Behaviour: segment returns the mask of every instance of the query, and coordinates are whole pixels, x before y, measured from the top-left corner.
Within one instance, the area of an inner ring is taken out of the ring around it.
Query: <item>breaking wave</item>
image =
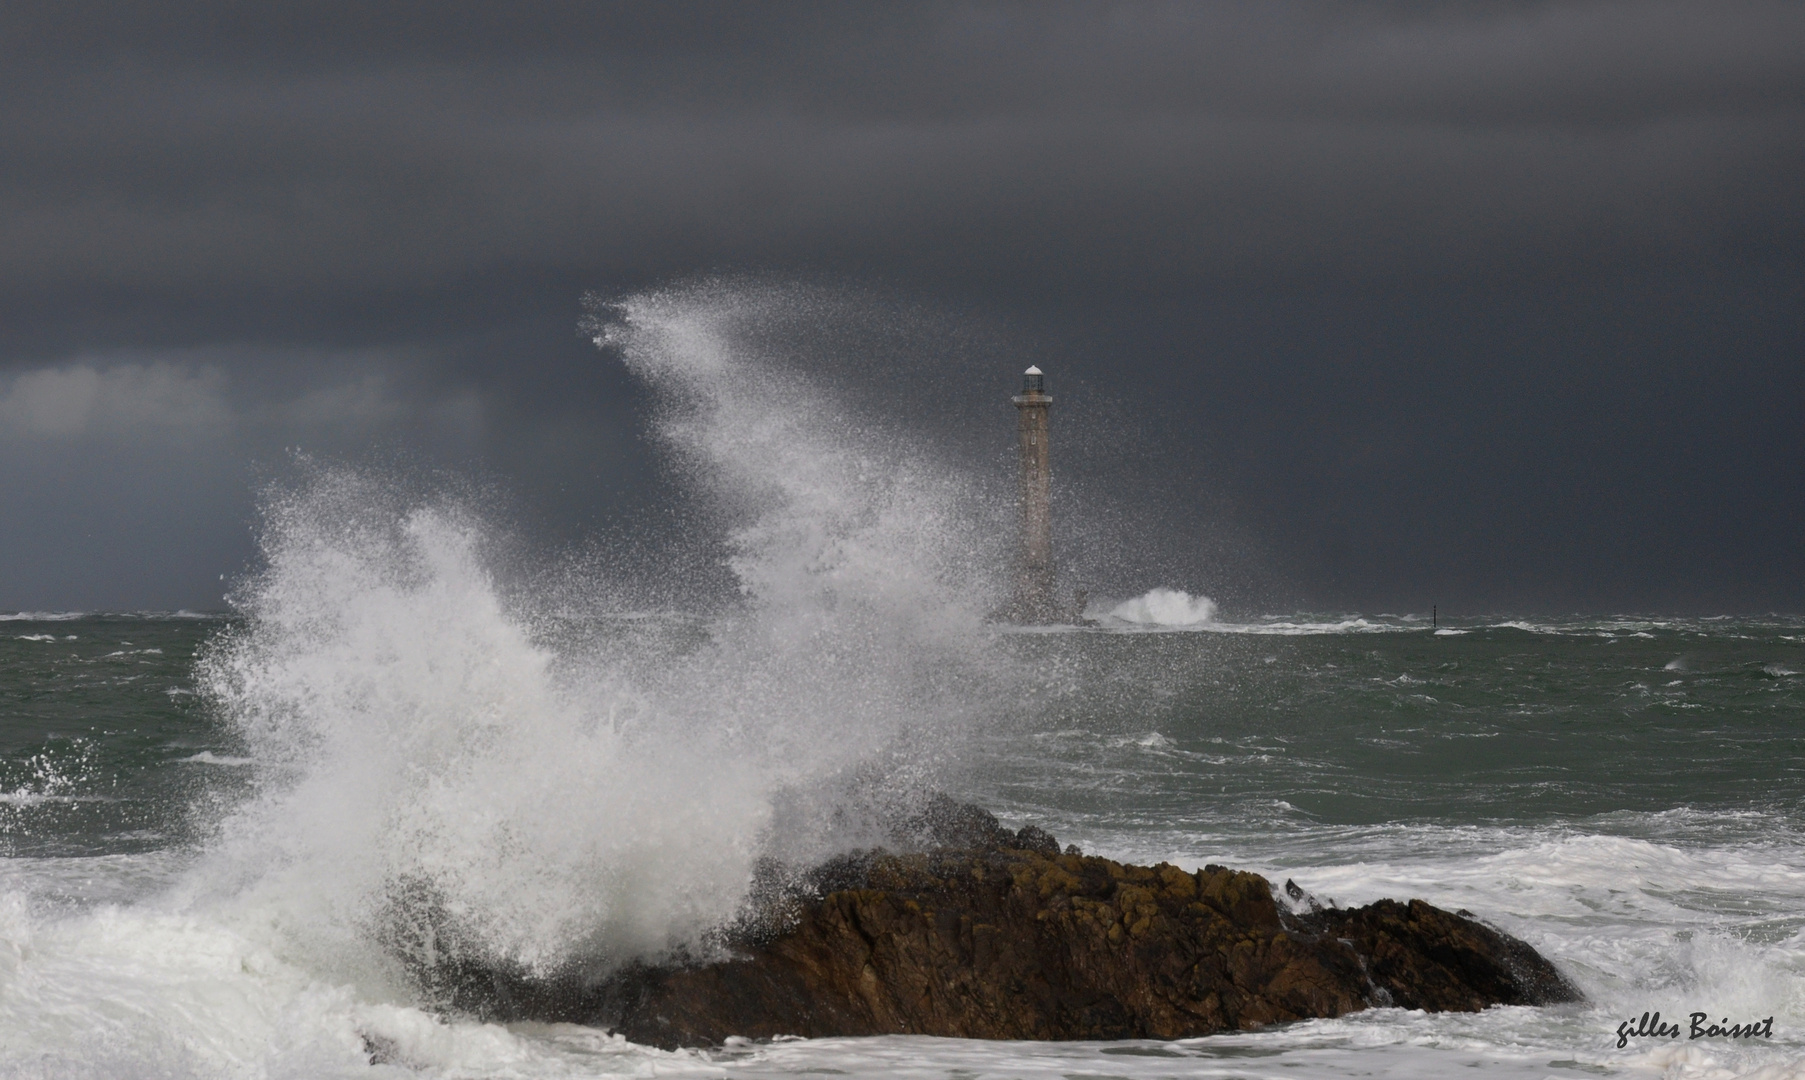
[[[235,595],[245,621],[220,635],[199,669],[206,699],[231,721],[259,778],[256,796],[224,818],[190,888],[275,914],[302,949],[359,978],[394,981],[393,965],[370,960],[372,940],[404,953],[422,948],[409,906],[429,905],[461,951],[541,974],[575,961],[604,966],[701,944],[740,907],[759,858],[809,859],[870,838],[846,801],[923,790],[985,704],[1001,693],[1012,664],[994,651],[982,618],[996,594],[971,486],[895,433],[878,432],[746,342],[775,310],[772,297],[691,290],[637,296],[599,312],[595,335],[661,395],[656,430],[693,482],[711,492],[739,597],[717,616],[655,646],[608,633],[608,618],[578,615],[567,586],[552,616],[498,564],[491,530],[471,503],[349,469],[318,468],[267,502],[261,540],[266,567]],[[591,581],[594,597],[632,595],[634,581]]]
[[[1193,596],[1186,591],[1157,587],[1140,596],[1117,604],[1107,613],[1110,619],[1141,626],[1180,627],[1199,627],[1215,621],[1217,609],[1215,602],[1204,596]]]

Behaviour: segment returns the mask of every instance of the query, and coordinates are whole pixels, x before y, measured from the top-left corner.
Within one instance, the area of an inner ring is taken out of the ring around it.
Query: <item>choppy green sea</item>
[[[1339,1020],[1167,1045],[1042,1047],[929,1040],[820,1040],[671,1056],[580,1029],[494,1029],[413,1010],[405,989],[371,982],[266,925],[286,918],[275,899],[210,906],[197,898],[227,888],[206,869],[226,823],[273,781],[251,723],[197,683],[196,658],[238,623],[209,615],[21,615],[0,620],[0,855],[0,1060],[73,1062],[134,1075],[203,1074],[197,1063],[250,1062],[239,1075],[352,1075],[367,1066],[317,1050],[244,1049],[239,1029],[269,1039],[265,1016],[302,1008],[311,1032],[381,1030],[421,1048],[404,1076],[835,1073],[934,1076],[1472,1075],[1795,1076],[1805,1044],[1805,619],[1473,618],[1295,615],[1167,629],[1127,625],[994,634],[992,645],[1031,673],[1016,696],[973,722],[937,779],[1016,823],[1032,821],[1087,849],[1130,859],[1243,865],[1343,904],[1406,894],[1474,911],[1545,951],[1588,993],[1585,1007],[1434,1017],[1383,1008]],[[1775,1020],[1773,1040],[1615,1043],[1620,1020],[1653,1010]],[[568,625],[540,621],[519,636],[578,692],[560,642],[584,636]],[[480,681],[482,665],[465,658],[436,669],[424,658],[418,708],[432,709],[433,679]],[[613,638],[662,637],[645,655],[669,653],[670,624],[646,617],[607,627]],[[194,1030],[154,1038],[133,1027],[171,1022],[168,1001]],[[116,1053],[99,1049],[92,1032],[111,1023],[130,1033]],[[714,630],[690,620],[676,651],[700,648]]]

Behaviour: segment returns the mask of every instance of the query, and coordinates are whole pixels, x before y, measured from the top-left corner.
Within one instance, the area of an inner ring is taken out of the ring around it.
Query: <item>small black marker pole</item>
[[[1432,605],[1432,628],[1438,628],[1438,608],[1436,605]]]

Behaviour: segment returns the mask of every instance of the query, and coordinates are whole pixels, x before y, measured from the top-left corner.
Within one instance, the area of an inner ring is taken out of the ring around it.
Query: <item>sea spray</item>
[[[660,948],[729,912],[745,856],[735,857],[733,831],[692,828],[696,815],[757,822],[754,786],[696,737],[632,743],[591,704],[572,700],[550,675],[552,658],[508,611],[480,557],[481,530],[467,512],[431,503],[411,506],[377,480],[329,470],[270,504],[263,540],[268,567],[240,592],[246,623],[217,642],[202,666],[203,687],[235,725],[264,782],[259,796],[225,824],[205,869],[249,881],[246,894],[265,899],[312,942],[357,954],[400,883],[430,883],[467,947],[531,968],[551,966],[581,947],[612,954]]]
[[[1216,616],[1216,605],[1209,597],[1194,596],[1184,591],[1156,586],[1143,595],[1121,602],[1108,609],[1107,619],[1138,626],[1195,628],[1214,623]]]
[[[872,818],[925,789],[1016,676],[981,619],[996,590],[976,487],[895,433],[877,431],[740,341],[741,311],[715,297],[657,295],[620,302],[598,336],[661,392],[656,429],[697,485],[714,493],[740,598],[702,625],[691,647],[631,655],[584,647],[569,622],[536,612],[491,564],[490,530],[471,503],[356,469],[317,467],[267,500],[261,537],[265,566],[236,592],[243,621],[217,639],[201,664],[201,686],[257,767],[258,793],[223,821],[190,886],[194,897],[270,911],[312,963],[356,981],[392,984],[397,973],[462,959],[540,974],[704,948],[710,931],[735,917],[761,858],[803,863],[878,838]],[[597,593],[630,593],[631,583],[595,582]]]
[[[994,507],[970,477],[911,438],[812,381],[762,343],[794,312],[787,292],[711,285],[635,296],[597,310],[597,340],[661,393],[656,429],[697,486],[714,492],[735,576],[749,614],[721,626],[715,652],[682,672],[691,698],[683,711],[718,717],[728,728],[752,732],[778,759],[802,761],[814,772],[828,753],[836,767],[852,766],[901,739],[929,752],[993,705],[1008,663],[988,650],[981,616],[996,605],[1004,567]]]

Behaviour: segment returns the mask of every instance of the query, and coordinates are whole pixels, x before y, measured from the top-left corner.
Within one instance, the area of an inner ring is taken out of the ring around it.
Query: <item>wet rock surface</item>
[[[1382,901],[1357,909],[1323,908],[1287,882],[1302,911],[1279,904],[1266,878],[1213,865],[1192,874],[1166,864],[1145,868],[1059,849],[1051,836],[1032,828],[1011,834],[980,809],[931,839],[957,843],[915,853],[871,853],[840,859],[794,881],[764,888],[754,916],[731,934],[724,960],[628,968],[597,979],[574,970],[551,980],[530,980],[471,965],[436,972],[438,991],[453,1008],[499,1019],[565,1020],[610,1027],[636,1042],[666,1047],[716,1044],[730,1036],[848,1036],[904,1033],[994,1039],[1181,1038],[1394,1005],[1435,1011],[1476,1011],[1496,1004],[1539,1005],[1579,999],[1575,989],[1533,948],[1474,920],[1421,902]]]

